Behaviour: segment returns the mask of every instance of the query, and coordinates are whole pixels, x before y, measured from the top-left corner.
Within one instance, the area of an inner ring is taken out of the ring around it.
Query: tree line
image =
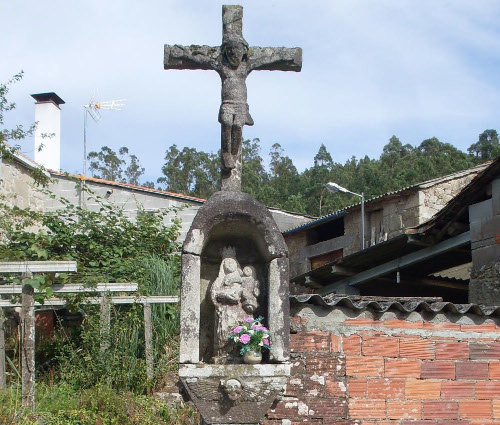
[[[313,159],[313,166],[300,173],[279,143],[275,143],[271,148],[267,166],[262,156],[259,139],[243,141],[243,158],[242,189],[265,205],[299,213],[321,216],[356,201],[356,199],[347,195],[332,195],[325,188],[326,183],[332,181],[358,193],[363,192],[368,198],[399,189],[423,181],[469,168],[494,158],[500,154],[500,146],[497,130],[490,129],[482,132],[465,153],[449,143],[444,143],[434,137],[423,141],[417,146],[402,143],[398,137],[392,136],[378,158],[365,157],[361,158],[352,157],[344,163],[335,162],[323,143]],[[154,182],[146,182],[141,185],[203,198],[207,198],[220,188],[220,153],[206,152],[189,147],[180,148],[174,144],[166,150],[160,177]],[[137,184],[145,171],[138,158],[123,146],[117,153],[105,145],[100,152],[89,152],[90,169],[94,176],[105,179]]]

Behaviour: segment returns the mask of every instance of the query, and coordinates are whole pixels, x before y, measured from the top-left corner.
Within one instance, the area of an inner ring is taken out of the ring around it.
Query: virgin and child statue
[[[228,337],[236,326],[246,317],[252,317],[258,307],[259,286],[259,282],[256,277],[256,271],[255,267],[248,265],[242,269],[236,257],[235,249],[232,247],[225,247],[222,252],[222,259],[219,271],[219,275],[213,283],[210,291],[211,299],[215,307],[215,324],[214,355],[217,362],[224,363],[232,361],[235,350],[234,345],[229,344]]]

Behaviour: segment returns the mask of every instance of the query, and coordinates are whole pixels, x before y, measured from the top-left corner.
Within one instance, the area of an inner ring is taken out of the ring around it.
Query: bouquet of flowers
[[[255,319],[248,317],[244,318],[240,324],[234,328],[232,333],[229,337],[240,349],[240,354],[243,355],[248,351],[256,351],[260,352],[262,348],[270,350],[269,334],[269,330],[261,324],[264,317],[260,316]]]

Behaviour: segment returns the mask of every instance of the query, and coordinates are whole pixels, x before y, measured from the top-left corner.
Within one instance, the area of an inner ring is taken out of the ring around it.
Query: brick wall
[[[387,313],[378,318],[372,318],[368,312],[356,317],[350,312],[339,310],[321,314],[311,314],[312,309],[308,308],[293,318],[295,333],[291,335],[293,369],[284,398],[273,406],[263,424],[268,425],[308,423],[321,425],[500,425],[500,335],[498,321],[477,316],[454,316],[450,321],[444,313],[426,320],[425,314],[415,313],[401,319],[400,313]]]

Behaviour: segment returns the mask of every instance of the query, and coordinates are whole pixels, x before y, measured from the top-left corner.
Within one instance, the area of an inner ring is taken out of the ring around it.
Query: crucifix
[[[173,45],[164,45],[164,69],[214,70],[218,73],[222,81],[221,102],[218,119],[221,124],[221,166],[222,190],[235,191],[241,191],[242,143],[242,126],[254,124],[247,102],[246,78],[253,70],[261,70],[300,71],[302,64],[302,48],[295,48],[249,47],[242,34],[243,7],[238,5],[224,5],[222,9],[223,29],[222,45],[217,47],[193,45],[189,46]]]

